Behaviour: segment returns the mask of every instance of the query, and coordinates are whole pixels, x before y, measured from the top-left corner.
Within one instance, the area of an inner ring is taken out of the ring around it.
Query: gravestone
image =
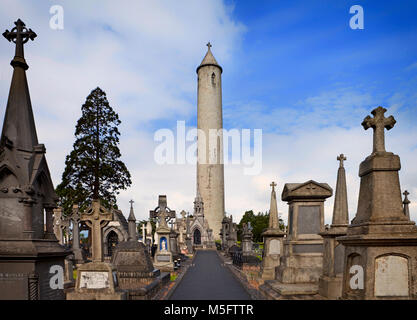
[[[318,293],[318,286],[319,278],[322,273],[323,263],[323,238],[318,234],[324,231],[324,200],[332,195],[332,189],[327,183],[318,183],[311,180],[304,183],[289,183],[285,184],[282,194],[282,200],[288,202],[289,206],[289,227],[289,232],[287,237],[284,241],[284,251],[280,260],[280,264],[276,269],[276,280],[266,280],[264,290],[274,290],[279,296],[286,297],[306,298]]]
[[[26,75],[26,71],[29,67],[24,57],[24,44],[36,38],[37,34],[27,27],[19,18],[11,31],[7,30],[2,34],[8,41],[15,43],[15,55],[10,64],[13,68],[13,74],[4,119],[0,142],[0,286],[0,300],[56,300],[65,298],[63,289],[51,287],[50,282],[56,273],[50,273],[51,268],[64,268],[64,258],[71,253],[67,251],[58,242],[53,233],[53,210],[56,206],[57,199],[45,155],[46,151],[44,144],[39,144],[36,129]]]
[[[264,240],[264,251],[261,268],[261,275],[262,279],[267,280],[271,280],[275,279],[275,273],[276,267],[278,267],[280,263],[280,258],[282,254],[283,248],[283,240],[285,235],[286,234],[279,229],[279,221],[275,188],[277,184],[273,181],[270,186],[272,187],[271,197],[270,201],[269,222],[268,228],[261,234]]]
[[[101,205],[99,199],[93,199],[91,206],[85,212],[81,213],[81,221],[85,222],[90,229],[92,241],[92,262],[84,264],[78,267],[76,285],[75,289],[67,291],[67,300],[123,300],[127,299],[127,291],[120,290],[118,286],[118,282],[116,270],[111,264],[103,262],[103,248],[102,229],[108,222],[112,220],[112,213]]]
[[[121,242],[117,245],[114,253],[112,257],[112,263],[115,267],[117,271],[117,278],[119,282],[119,288],[129,291],[129,300],[142,300],[151,299],[156,293],[169,276],[169,274],[161,274],[159,270],[154,268],[150,255],[145,245],[141,242],[137,242],[136,227],[136,220],[133,209],[133,201],[130,201],[131,205],[129,217],[129,240]]]
[[[158,242],[157,243],[157,250],[154,257],[154,266],[162,271],[174,271],[173,255],[171,251],[171,247],[170,238],[171,230],[168,226],[167,222],[171,219],[175,218],[175,212],[167,207],[167,199],[165,195],[159,195],[158,205],[155,209],[150,211],[150,218],[158,220],[159,224],[155,231],[157,235]]]
[[[393,116],[386,118],[384,114],[387,110],[382,107],[378,107],[371,112],[373,117],[367,116],[362,123],[365,130],[373,128],[373,152],[360,164],[359,175],[361,179],[357,212],[347,230],[347,235],[336,239],[346,247],[344,261],[343,284],[342,298],[347,299],[417,299],[417,228],[404,211],[398,172],[401,167],[399,156],[385,150],[385,129],[389,130],[393,128],[396,122]],[[352,277],[360,277],[364,286],[352,285]],[[354,270],[363,270],[358,273]]]
[[[78,205],[74,205],[73,208],[71,216],[69,218],[72,223],[73,228],[72,231],[72,248],[73,256],[75,264],[82,264],[86,260],[83,254],[83,252],[80,246],[80,230],[79,226],[81,219],[81,217],[79,211]]]
[[[341,297],[342,293],[342,286],[345,248],[343,244],[339,243],[336,238],[340,236],[346,235],[347,229],[349,223],[346,178],[345,170],[343,163],[348,159],[342,154],[336,158],[340,163],[338,171],[333,214],[332,223],[330,227],[320,234],[324,240],[323,274],[321,276],[319,282],[319,294],[324,297],[330,299],[337,299]]]

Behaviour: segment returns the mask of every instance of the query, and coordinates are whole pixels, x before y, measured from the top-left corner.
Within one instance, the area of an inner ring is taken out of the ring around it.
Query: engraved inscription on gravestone
[[[299,206],[298,211],[298,219],[297,228],[298,234],[318,234],[320,231],[320,223],[321,225],[320,216],[320,206]]]
[[[162,262],[169,262],[170,260],[170,256],[168,255],[158,255],[157,257],[157,261]]]
[[[108,288],[110,287],[109,278],[108,272],[90,271],[82,271],[81,274],[80,284],[80,288],[93,289],[103,289]]]
[[[402,296],[404,297],[409,296],[409,280],[408,259],[404,257],[393,255],[379,257],[375,261],[375,296],[379,297],[388,296]]]

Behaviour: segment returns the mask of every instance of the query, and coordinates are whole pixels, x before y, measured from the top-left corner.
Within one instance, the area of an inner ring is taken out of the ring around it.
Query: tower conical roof
[[[211,46],[210,42],[207,44],[208,50],[203,60],[197,69],[197,73],[201,67],[210,65],[219,67],[222,73],[222,68],[217,62],[212,53],[210,48],[211,48],[212,44]]]

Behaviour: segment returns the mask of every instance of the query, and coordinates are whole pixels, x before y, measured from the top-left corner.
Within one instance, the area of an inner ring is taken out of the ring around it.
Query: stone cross
[[[340,161],[340,167],[343,168],[344,166],[344,161],[348,160],[347,159],[345,155],[344,154],[340,154],[337,158],[338,161]]]
[[[384,113],[388,110],[380,106],[371,112],[374,116],[372,119],[369,115],[363,120],[362,125],[366,131],[369,128],[373,128],[374,132],[373,139],[373,153],[378,152],[385,152],[385,136],[384,127],[388,130],[392,129],[395,125],[396,121],[393,116],[385,118]]]
[[[113,214],[109,211],[102,207],[99,200],[95,198],[92,202],[91,207],[85,212],[81,214],[81,221],[84,221],[91,230],[92,246],[92,258],[93,262],[103,262],[103,251],[102,232],[102,228],[106,226],[109,222],[113,220]]]
[[[79,231],[80,216],[78,208],[78,205],[73,205],[73,209],[70,218],[72,220],[73,228],[72,232],[73,234],[72,246],[73,250],[81,249],[80,248],[80,233],[79,235],[80,229]]]
[[[146,243],[146,232],[145,225],[143,222],[142,227],[142,241],[145,245]]]
[[[275,191],[275,187],[278,185],[274,182],[273,182],[269,185],[272,187],[272,191]]]
[[[210,42],[208,42],[207,45],[208,49],[210,50],[212,46]]]
[[[154,210],[150,211],[150,218],[152,219],[157,218],[159,222],[159,227],[163,227],[168,228],[167,221],[173,218],[175,218],[175,211],[171,210],[167,207],[167,203],[166,196],[159,196],[158,207]]]
[[[406,215],[409,219],[410,217],[409,210],[409,206],[410,202],[408,198],[409,193],[410,194],[406,189],[403,194],[405,196],[404,198],[403,205],[404,215]]]
[[[24,23],[19,18],[15,23],[14,21],[15,27],[11,31],[7,30],[2,34],[8,41],[16,44],[15,53],[15,57],[12,62],[12,67],[16,64],[21,64],[26,70],[28,67],[24,59],[24,44],[29,41],[29,39],[33,41],[36,37],[36,33],[31,30],[26,28]]]

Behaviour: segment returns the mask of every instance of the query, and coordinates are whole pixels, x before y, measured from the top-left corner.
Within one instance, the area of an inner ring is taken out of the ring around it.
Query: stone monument
[[[11,31],[7,30],[2,34],[9,42],[15,43],[15,55],[11,63],[13,73],[3,125],[0,143],[0,291],[0,300],[6,299],[15,300],[49,300],[64,299],[64,289],[54,288],[50,285],[51,278],[56,276],[51,268],[57,266],[64,270],[64,259],[69,253],[58,243],[53,231],[53,210],[56,206],[57,199],[45,155],[46,151],[45,146],[38,141],[26,75],[26,71],[29,67],[24,57],[24,44],[36,38],[37,34],[27,27],[19,18],[15,23],[15,27]]]
[[[81,265],[77,270],[76,288],[67,292],[67,300],[127,300],[127,291],[118,289],[118,280],[116,270],[111,264],[103,262],[104,258],[103,249],[102,229],[107,223],[113,219],[112,212],[101,206],[99,199],[93,199],[91,206],[86,211],[81,214],[80,220],[86,223],[90,229],[92,241],[92,262]]]
[[[85,259],[83,252],[80,246],[80,228],[79,226],[81,217],[79,211],[78,205],[73,205],[73,208],[71,216],[69,218],[72,223],[73,228],[72,231],[72,250],[75,264],[80,264],[84,263]]]
[[[314,295],[318,294],[318,286],[319,278],[322,274],[323,262],[323,238],[318,234],[324,231],[324,203],[325,199],[331,196],[333,192],[332,188],[326,183],[319,183],[312,180],[303,183],[286,183],[281,196],[283,201],[287,201],[289,205],[288,222],[288,234],[286,240],[284,240],[284,253],[280,260],[280,264],[276,269],[276,281],[272,280],[265,281],[265,291],[272,290],[283,299],[309,299]]]
[[[158,207],[154,210],[150,211],[150,219],[158,219],[159,225],[156,230],[156,233],[158,236],[157,250],[155,254],[154,261],[154,266],[162,271],[174,271],[173,255],[171,251],[171,247],[170,238],[171,230],[166,223],[171,219],[175,218],[175,212],[167,207],[167,200],[166,195],[159,195]]]
[[[130,300],[146,300],[152,298],[164,282],[169,281],[169,274],[160,274],[160,270],[154,269],[150,255],[145,245],[137,240],[136,220],[133,209],[133,201],[131,200],[131,204],[130,213],[128,218],[129,228],[129,240],[121,242],[117,245],[114,253],[112,257],[112,263],[115,267],[117,271],[117,278],[119,282],[119,288],[128,290]]]
[[[340,162],[337,177],[332,223],[330,227],[320,234],[324,240],[323,274],[321,276],[319,280],[319,294],[324,297],[330,299],[337,299],[341,297],[342,293],[342,284],[344,261],[345,247],[335,239],[346,234],[349,222],[348,215],[348,209],[347,190],[345,169],[343,163],[348,159],[342,154],[336,158]]]
[[[342,295],[344,299],[417,299],[417,226],[404,213],[398,172],[401,168],[399,156],[385,150],[385,134],[384,129],[392,129],[396,122],[393,116],[387,118],[384,116],[386,109],[379,106],[371,112],[373,117],[367,116],[361,124],[366,129],[373,128],[373,152],[360,164],[359,175],[361,179],[357,213],[348,228],[346,236],[336,238],[346,247],[344,260],[343,291]]]
[[[283,241],[285,233],[279,229],[279,218],[278,214],[275,188],[277,184],[274,182],[271,183],[272,190],[271,195],[269,217],[269,223],[268,227],[262,234],[264,241],[264,251],[262,263],[261,268],[261,275],[262,279],[267,280],[271,280],[275,279],[275,269],[279,266],[280,262],[280,257],[283,251]]]

